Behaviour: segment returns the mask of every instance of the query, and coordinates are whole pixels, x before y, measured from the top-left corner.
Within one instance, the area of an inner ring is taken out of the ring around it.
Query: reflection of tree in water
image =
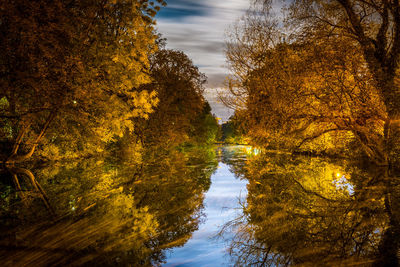
[[[291,158],[282,155],[268,156],[264,155],[250,159],[244,173],[249,182],[247,201],[243,208],[244,216],[225,225],[224,232],[232,231],[235,235],[230,241],[230,252],[237,266],[285,266],[289,265],[312,266],[345,266],[349,265],[366,266],[394,266],[398,264],[397,254],[399,250],[399,206],[400,194],[398,178],[388,178],[383,169],[364,171],[346,162],[339,165],[329,163],[313,158]],[[345,164],[346,168],[339,166]]]
[[[228,165],[231,172],[235,174],[236,177],[243,177],[244,173],[244,168],[246,164],[246,160],[248,157],[250,153],[249,152],[253,149],[249,146],[239,145],[232,145],[230,146],[224,146],[219,148],[218,151],[219,161],[223,163]]]
[[[8,177],[13,183],[17,194],[22,201],[25,206],[28,202],[36,198],[40,198],[43,202],[49,212],[53,213],[53,209],[52,209],[47,196],[43,189],[31,171],[27,169],[13,166],[7,166],[3,171],[6,176],[10,176],[13,178]],[[27,187],[27,188],[22,189],[20,179],[27,179],[31,188]]]
[[[193,232],[198,229],[198,226],[202,219],[202,214],[204,194],[209,188],[211,174],[216,170],[217,164],[214,150],[198,150],[191,153],[173,153],[164,158],[161,165],[157,160],[148,161],[146,165],[142,170],[146,174],[142,176],[144,180],[136,180],[132,186],[133,193],[139,201],[140,205],[148,205],[150,213],[154,213],[159,224],[157,231],[157,238],[152,240],[155,247],[160,250],[173,247],[182,246],[190,239]]]
[[[147,159],[139,166],[131,167],[106,163],[90,159],[79,163],[74,162],[63,166],[54,166],[33,171],[46,192],[56,215],[51,214],[36,201],[31,202],[26,206],[20,197],[15,197],[16,190],[5,184],[0,185],[5,189],[1,199],[1,219],[2,235],[0,239],[0,258],[6,265],[31,266],[99,264],[104,265],[128,264],[143,266],[158,265],[163,261],[165,249],[182,245],[190,238],[192,232],[198,228],[201,217],[203,194],[209,183],[210,175],[216,168],[215,154],[204,151],[195,151],[196,158],[190,153],[170,153],[169,159]],[[24,189],[26,185],[21,182],[20,186]]]

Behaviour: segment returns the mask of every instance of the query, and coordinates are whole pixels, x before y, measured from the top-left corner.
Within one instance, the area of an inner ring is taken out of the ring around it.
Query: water
[[[225,264],[225,249],[223,241],[213,238],[217,233],[220,226],[232,218],[237,211],[238,196],[245,196],[246,181],[235,178],[228,165],[222,162],[227,159],[245,161],[243,149],[239,147],[206,149],[194,149],[182,152],[174,151],[159,153],[155,156],[149,156],[136,163],[123,163],[110,159],[92,159],[64,164],[59,164],[32,170],[17,168],[2,173],[0,225],[3,231],[0,237],[0,258],[8,265],[44,266],[59,265],[89,265],[98,264],[106,266],[122,265],[145,266],[168,264],[170,266],[187,262],[204,266],[205,262]],[[38,184],[32,184],[32,177]]]
[[[152,156],[148,154],[139,162],[123,162],[113,159],[89,159],[33,169],[15,168],[0,173],[0,259],[5,266],[280,266],[294,265],[317,266],[397,266],[400,253],[400,177],[384,169],[347,160],[333,160],[305,157],[295,157],[285,154],[264,152],[241,146],[215,148],[163,152],[159,151]]]
[[[194,232],[192,238],[182,247],[173,249],[168,257],[166,266],[226,266],[230,263],[227,257],[226,245],[223,240],[214,238],[219,230],[224,224],[233,219],[241,212],[238,199],[246,197],[247,192],[246,187],[247,181],[238,179],[230,170],[229,166],[223,163],[219,163],[218,170],[211,177],[211,185],[210,189],[205,195],[205,199],[204,203],[205,207],[204,213],[206,218],[205,223],[200,226],[198,231]]]

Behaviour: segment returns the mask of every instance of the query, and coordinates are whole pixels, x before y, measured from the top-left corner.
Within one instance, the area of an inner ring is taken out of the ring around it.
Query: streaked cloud
[[[245,13],[249,5],[249,1],[245,0],[226,0],[222,1],[210,0],[167,0],[168,7],[162,9],[157,16],[157,24],[159,31],[167,40],[167,48],[182,50],[192,59],[195,65],[199,67],[200,71],[206,74],[208,78],[207,89],[205,95],[212,107],[215,114],[225,120],[233,113],[231,112],[216,100],[216,88],[222,87],[224,80],[228,73],[226,66],[224,51],[224,41],[226,29],[241,16]]]

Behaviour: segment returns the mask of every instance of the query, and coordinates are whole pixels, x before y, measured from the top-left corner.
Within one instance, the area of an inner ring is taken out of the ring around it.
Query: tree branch
[[[299,145],[296,146],[296,149],[300,148],[304,143],[311,141],[327,133],[337,131],[343,131],[343,129],[335,128],[331,128],[333,129],[328,129],[313,135],[314,136],[307,137],[302,140]]]

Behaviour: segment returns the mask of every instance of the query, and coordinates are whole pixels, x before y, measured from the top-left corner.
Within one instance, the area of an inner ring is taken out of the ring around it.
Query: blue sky
[[[249,6],[249,0],[166,0],[167,4],[157,15],[157,27],[159,31],[167,40],[167,48],[182,50],[192,59],[194,64],[199,67],[200,71],[206,74],[208,78],[208,82],[205,97],[210,103],[215,114],[225,120],[234,112],[226,108],[216,100],[216,91],[223,86],[223,82],[228,73],[226,66],[224,51],[224,47],[225,33],[232,24],[243,15]]]

